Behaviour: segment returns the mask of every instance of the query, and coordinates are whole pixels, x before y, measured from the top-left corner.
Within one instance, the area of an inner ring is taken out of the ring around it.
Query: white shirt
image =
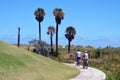
[[[79,51],[77,51],[77,57],[81,57],[81,52]]]
[[[85,53],[85,59],[88,59],[88,53]]]

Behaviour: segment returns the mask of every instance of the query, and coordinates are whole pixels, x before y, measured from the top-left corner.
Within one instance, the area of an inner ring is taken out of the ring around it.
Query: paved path
[[[70,64],[64,63],[67,65],[72,66],[70,67],[75,67],[80,70],[80,74],[78,75],[74,78],[70,79],[71,80],[105,80],[106,76],[104,72],[103,74],[103,72],[99,70],[94,68],[88,67],[88,69],[83,69],[82,66],[77,66],[74,64]]]

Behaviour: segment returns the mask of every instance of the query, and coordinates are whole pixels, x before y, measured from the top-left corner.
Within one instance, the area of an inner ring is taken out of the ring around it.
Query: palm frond
[[[62,9],[61,8],[58,8],[54,9],[53,13],[55,17],[61,17],[59,18],[64,19],[64,13]]]
[[[68,26],[65,32],[68,33],[70,33],[74,35],[76,34],[76,31],[74,27],[73,26],[69,26],[69,28]]]
[[[49,26],[48,28],[48,32],[46,33],[53,35],[55,33],[55,29],[54,26]]]

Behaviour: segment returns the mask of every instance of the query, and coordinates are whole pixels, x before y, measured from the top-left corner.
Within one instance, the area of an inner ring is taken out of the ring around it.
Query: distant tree
[[[41,25],[40,24],[43,20],[45,15],[45,13],[44,9],[40,8],[39,7],[36,11],[35,9],[34,16],[35,14],[35,19],[39,22],[39,39],[41,42]]]
[[[47,34],[50,35],[51,48],[51,53],[53,53],[53,39],[52,38],[55,32],[55,28],[53,26],[50,26],[49,25],[48,30]]]
[[[76,32],[75,28],[71,26],[70,26],[68,27],[67,27],[65,32],[66,32],[65,36],[68,40],[68,54],[70,51],[70,42],[74,39]]]
[[[65,19],[64,18],[64,13],[62,9],[58,8],[57,8],[55,9],[54,9],[53,13],[55,17],[56,25],[56,53],[57,55],[55,56],[58,56],[58,25],[61,24],[61,20]]]

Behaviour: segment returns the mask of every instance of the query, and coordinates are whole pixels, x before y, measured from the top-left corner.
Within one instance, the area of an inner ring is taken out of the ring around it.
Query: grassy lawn
[[[19,48],[16,46],[8,44],[2,41],[0,41],[0,80],[68,80],[73,77],[77,75],[79,72],[79,71],[75,69],[62,64],[62,63],[55,61],[47,57],[44,57],[40,55],[35,54],[31,52],[27,51],[22,48]]]

